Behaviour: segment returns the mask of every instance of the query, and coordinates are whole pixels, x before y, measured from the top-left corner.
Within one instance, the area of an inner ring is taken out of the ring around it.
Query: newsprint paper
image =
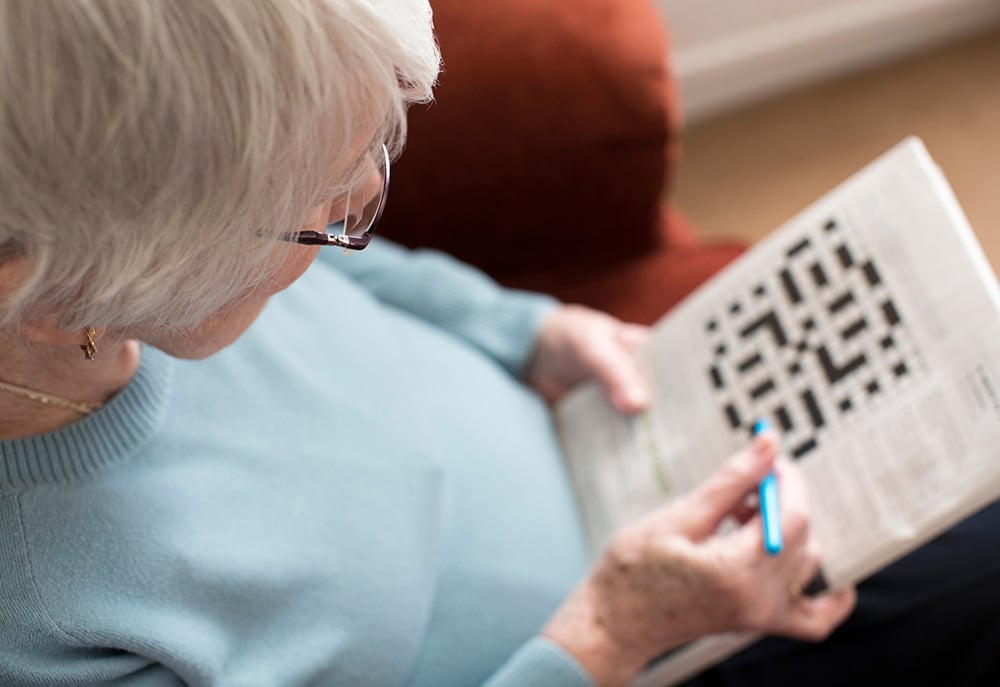
[[[784,449],[802,468],[810,489],[812,528],[821,543],[826,581],[833,587],[858,582],[1000,496],[1000,288],[947,182],[920,141],[911,137],[774,232],[656,323],[650,341],[639,353],[640,363],[653,387],[653,401],[645,414],[627,418],[612,410],[595,385],[573,391],[556,409],[556,418],[595,557],[617,529],[697,485],[734,452],[746,446],[755,420],[766,417],[781,434]],[[758,638],[746,635],[725,635],[694,642],[649,667],[634,687],[659,687],[679,682]]]

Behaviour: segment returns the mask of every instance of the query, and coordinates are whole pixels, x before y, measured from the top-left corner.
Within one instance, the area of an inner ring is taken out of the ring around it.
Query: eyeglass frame
[[[381,146],[384,165],[383,181],[380,195],[375,213],[367,228],[358,236],[351,236],[345,233],[333,234],[323,231],[303,230],[282,234],[278,239],[305,245],[335,246],[348,250],[360,251],[368,246],[384,211],[390,182],[390,156],[386,145],[382,142]]]

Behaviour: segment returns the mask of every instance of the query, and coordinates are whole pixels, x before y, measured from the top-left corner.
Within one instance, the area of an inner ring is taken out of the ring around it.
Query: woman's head
[[[68,330],[92,324],[118,329],[173,330],[192,328],[244,296],[281,266],[281,250],[301,250],[275,241],[278,235],[300,228],[310,211],[360,183],[367,151],[384,142],[397,153],[405,135],[405,105],[428,99],[439,63],[426,0],[8,0],[0,2],[0,262],[18,277],[0,283],[0,323],[52,318]]]

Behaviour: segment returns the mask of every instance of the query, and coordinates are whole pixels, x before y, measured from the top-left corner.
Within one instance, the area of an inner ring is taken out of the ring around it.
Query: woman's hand
[[[524,380],[548,401],[553,403],[578,383],[593,379],[602,384],[611,403],[622,412],[633,413],[643,410],[648,402],[648,390],[641,377],[634,358],[634,350],[648,337],[648,327],[623,323],[610,315],[581,306],[565,305],[554,310],[543,322],[538,335],[534,354],[526,369]]]
[[[588,578],[575,590],[546,627],[544,634],[576,656],[600,686],[625,685],[651,660],[669,650],[706,635],[731,631],[752,631],[816,641],[823,639],[851,612],[856,598],[851,588],[815,598],[802,597],[799,592],[817,573],[820,561],[818,549],[809,532],[805,488],[797,468],[777,454],[777,437],[769,431],[756,438],[753,447],[733,457],[701,487],[619,532]],[[784,548],[776,557],[765,554],[759,514],[748,514],[746,502],[764,476],[773,468],[778,475]],[[716,534],[719,526],[729,515],[743,523],[727,534]]]

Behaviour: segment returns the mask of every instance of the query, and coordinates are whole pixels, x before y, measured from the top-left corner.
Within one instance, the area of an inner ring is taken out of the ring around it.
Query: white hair
[[[0,0],[0,261],[22,258],[24,278],[0,299],[0,324],[53,314],[66,329],[92,325],[122,328],[138,325],[181,329],[195,324],[258,284],[280,233],[298,230],[311,207],[350,188],[364,144],[385,142],[395,156],[405,140],[405,105],[429,99],[440,63],[427,0]]]

